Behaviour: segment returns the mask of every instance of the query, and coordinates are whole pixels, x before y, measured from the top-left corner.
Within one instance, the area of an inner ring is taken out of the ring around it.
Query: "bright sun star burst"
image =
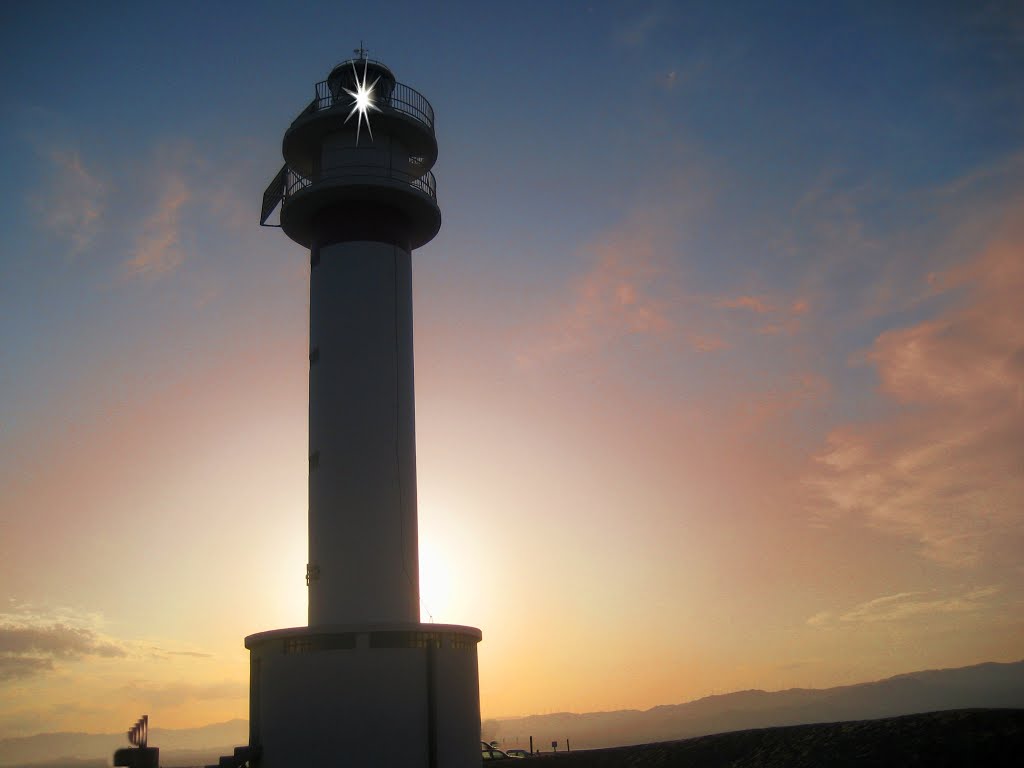
[[[353,99],[353,107],[345,120],[346,124],[353,114],[358,113],[357,122],[357,145],[358,143],[361,124],[364,118],[372,141],[372,131],[370,127],[369,110],[381,111],[373,99],[373,90],[379,80],[379,76],[369,87],[366,86],[367,74],[367,63],[364,58],[364,73],[361,83],[354,62],[352,64],[356,87],[355,91],[344,89]]]

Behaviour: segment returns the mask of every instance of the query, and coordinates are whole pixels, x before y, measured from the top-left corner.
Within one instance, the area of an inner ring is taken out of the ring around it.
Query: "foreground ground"
[[[550,768],[829,768],[848,766],[898,766],[902,768],[960,766],[974,768],[1024,765],[1024,709],[1007,710],[957,710],[874,720],[793,726],[734,732],[655,744],[541,755],[531,759]]]
[[[1024,766],[1024,709],[989,709],[985,710],[955,710],[883,719],[747,730],[654,744],[540,755],[525,761],[502,761],[496,765],[525,768],[536,763],[537,768],[823,768],[898,766],[902,768],[989,768]],[[22,768],[107,768],[109,760],[63,760],[25,764]],[[164,766],[196,766],[211,761],[205,753],[185,757],[185,753],[162,754]]]

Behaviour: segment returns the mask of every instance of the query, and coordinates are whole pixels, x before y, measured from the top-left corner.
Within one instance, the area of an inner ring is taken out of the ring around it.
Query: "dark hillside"
[[[1005,710],[954,710],[874,720],[792,726],[733,732],[662,743],[584,751],[540,755],[533,759],[549,768],[826,768],[898,766],[902,768],[1008,767],[1024,765],[1024,709]]]
[[[822,689],[793,689],[771,692],[752,690],[716,695],[681,704],[660,706],[644,711],[630,710],[579,714],[565,713],[484,722],[487,739],[497,739],[506,746],[523,746],[534,736],[534,744],[547,745],[551,740],[567,741],[582,749],[661,742],[728,732],[816,723],[829,723],[867,720],[946,710],[1024,708],[1024,662],[980,664],[964,668],[915,672],[873,682]]]

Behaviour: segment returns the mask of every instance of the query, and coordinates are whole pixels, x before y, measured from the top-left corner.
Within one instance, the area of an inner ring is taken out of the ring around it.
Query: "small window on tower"
[[[426,632],[380,631],[370,633],[370,648],[425,648],[432,647],[441,648],[441,633]]]
[[[282,651],[286,654],[307,653],[313,651],[313,644],[311,638],[305,637],[289,638],[284,639],[283,644]]]
[[[318,265],[320,260],[319,247],[314,245],[311,249],[311,253],[310,260],[311,267],[314,267]]]
[[[311,350],[309,356],[309,360],[311,365],[316,364],[319,359],[319,350],[318,346],[314,346]]]
[[[310,471],[317,469],[319,462],[319,451],[316,451],[309,456],[309,467]]]

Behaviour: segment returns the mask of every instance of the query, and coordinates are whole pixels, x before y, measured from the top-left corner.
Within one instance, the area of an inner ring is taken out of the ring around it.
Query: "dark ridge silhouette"
[[[978,708],[1024,708],[1024,661],[1011,663],[988,663],[962,668],[909,673],[874,682],[824,689],[795,689],[773,692],[754,690],[711,696],[683,704],[660,706],[645,711],[631,710],[582,714],[563,713],[484,722],[484,738],[497,739],[503,747],[524,746],[532,735],[535,743],[547,749],[551,741],[570,741],[571,746],[588,749],[655,742],[741,730],[804,724],[862,720],[944,710]]]
[[[793,726],[732,732],[678,741],[565,753],[547,753],[533,759],[549,768],[734,768],[909,768],[945,768],[954,766],[996,768],[1020,766],[1024,752],[1024,709],[1007,710],[954,710],[874,720]]]

